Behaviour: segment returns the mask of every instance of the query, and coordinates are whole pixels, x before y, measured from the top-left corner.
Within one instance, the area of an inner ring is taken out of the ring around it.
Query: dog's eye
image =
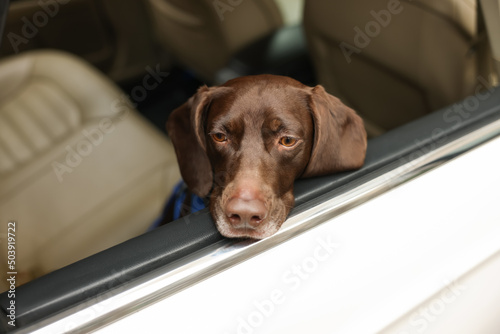
[[[214,133],[216,134],[212,134],[212,138],[217,142],[223,142],[227,140],[226,134],[225,136],[223,133]]]
[[[291,147],[295,145],[297,143],[297,139],[292,137],[288,137],[286,136],[281,138],[280,137],[279,143],[283,146],[287,147]]]

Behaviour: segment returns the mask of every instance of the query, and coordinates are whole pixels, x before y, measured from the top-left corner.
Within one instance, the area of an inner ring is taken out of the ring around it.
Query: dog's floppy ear
[[[211,100],[211,93],[213,89],[202,85],[198,90],[187,102],[173,111],[169,117],[167,123],[167,131],[173,143],[178,161],[182,178],[192,192],[201,197],[205,197],[210,192],[213,180],[212,169],[206,151],[204,133],[204,122],[205,112]]]
[[[318,176],[332,173],[360,168],[364,162],[367,145],[367,135],[361,118],[350,108],[345,105],[337,98],[327,93],[320,84],[311,90],[309,105],[312,113],[314,126],[314,140],[310,160],[302,177]]]

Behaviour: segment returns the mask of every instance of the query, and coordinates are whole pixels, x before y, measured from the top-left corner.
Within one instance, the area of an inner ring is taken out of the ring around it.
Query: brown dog
[[[220,233],[227,237],[246,237],[261,239],[274,234],[281,227],[294,203],[293,188],[294,180],[300,177],[311,177],[360,168],[364,162],[367,143],[365,130],[361,119],[354,111],[343,104],[336,98],[326,93],[322,86],[308,87],[291,78],[271,75],[260,75],[237,78],[217,87],[201,87],[196,94],[180,107],[173,111],[167,123],[167,129],[174,145],[183,179],[192,192],[202,197],[210,195],[210,211]]]

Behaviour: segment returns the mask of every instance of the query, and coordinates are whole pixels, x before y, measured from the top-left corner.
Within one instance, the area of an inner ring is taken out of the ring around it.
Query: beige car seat
[[[172,144],[137,113],[125,95],[108,79],[82,61],[68,54],[52,51],[35,51],[5,59],[0,62],[0,220],[1,254],[6,254],[8,221],[16,222],[16,268],[21,282],[49,272],[145,232],[160,212],[165,200],[180,177]],[[0,258],[0,271],[7,272],[6,255]]]
[[[338,96],[359,112],[364,119],[370,136],[377,135],[435,110],[451,104],[475,92],[475,88],[488,78],[478,78],[478,56],[472,47],[477,37],[477,8],[474,0],[419,0],[407,1],[385,0],[361,0],[339,1],[309,0],[305,2],[304,17],[304,26],[318,81],[331,93]]]
[[[259,38],[275,30],[284,24],[278,7],[273,0],[254,0],[250,1],[236,0],[227,1],[215,0],[149,0],[156,33],[163,46],[175,59],[179,63],[194,71],[201,78],[209,83],[214,83],[216,72],[223,67],[238,50]]]

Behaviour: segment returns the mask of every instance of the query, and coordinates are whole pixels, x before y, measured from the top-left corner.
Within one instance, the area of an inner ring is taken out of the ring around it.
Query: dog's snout
[[[267,210],[264,202],[258,198],[254,197],[251,198],[243,196],[235,196],[228,201],[226,207],[225,212],[232,226],[236,228],[255,228],[259,226],[262,221],[267,217]]]

